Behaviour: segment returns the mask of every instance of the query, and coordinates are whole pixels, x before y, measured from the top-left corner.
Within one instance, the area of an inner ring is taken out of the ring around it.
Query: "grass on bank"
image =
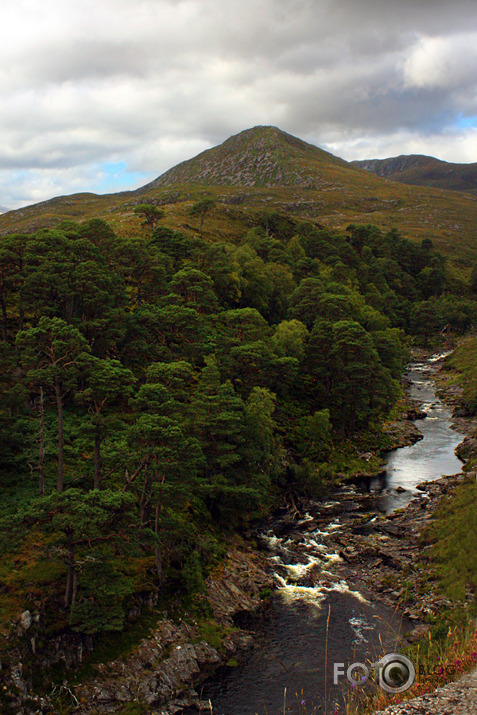
[[[461,342],[448,361],[448,367],[451,371],[456,370],[458,374],[452,376],[454,382],[458,385],[462,387],[462,393],[461,400],[470,417],[477,415],[477,337],[471,337]]]
[[[429,579],[436,582],[438,591],[460,605],[456,608],[440,612],[430,618],[431,629],[427,637],[418,643],[409,647],[405,653],[412,661],[416,670],[416,679],[414,685],[404,693],[392,696],[381,690],[372,697],[362,697],[351,691],[346,715],[365,715],[384,709],[390,705],[433,692],[437,688],[456,679],[477,666],[477,509],[477,485],[474,472],[468,472],[465,481],[457,487],[452,494],[443,500],[432,523],[422,537],[423,544],[431,547],[423,570],[430,573]]]

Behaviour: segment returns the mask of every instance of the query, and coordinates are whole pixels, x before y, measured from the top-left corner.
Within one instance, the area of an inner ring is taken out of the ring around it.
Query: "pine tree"
[[[57,489],[60,493],[63,489],[64,471],[64,401],[67,394],[73,390],[76,386],[81,367],[90,349],[84,336],[75,328],[59,318],[50,318],[42,317],[37,327],[18,333],[16,344],[22,349],[22,358],[24,365],[30,368],[27,377],[39,386],[43,386],[54,398],[57,410],[58,424],[58,460]]]

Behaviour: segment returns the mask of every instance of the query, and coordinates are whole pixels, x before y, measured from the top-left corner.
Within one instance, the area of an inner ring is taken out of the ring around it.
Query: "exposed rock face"
[[[234,617],[239,613],[245,611],[252,611],[260,605],[260,591],[273,585],[273,579],[270,574],[268,565],[262,560],[261,555],[253,552],[240,550],[230,552],[224,568],[219,576],[209,578],[207,582],[208,599],[212,606],[215,619],[220,623],[231,626],[234,622]]]
[[[186,705],[200,706],[199,696],[193,687],[207,677],[217,665],[227,662],[230,657],[251,644],[253,639],[250,633],[234,628],[234,619],[238,614],[256,609],[261,604],[260,593],[264,588],[272,587],[272,578],[262,564],[262,557],[248,549],[241,548],[230,552],[221,572],[209,577],[207,584],[207,596],[213,610],[216,622],[223,628],[222,648],[220,652],[200,637],[200,628],[195,623],[175,623],[168,619],[161,620],[151,636],[143,641],[132,654],[113,662],[96,666],[98,674],[93,680],[75,689],[75,697],[80,701],[74,712],[83,715],[96,712],[115,712],[121,703],[137,701],[158,708],[157,712],[165,715],[178,712]]]
[[[395,449],[413,444],[424,437],[418,428],[414,423],[412,418],[406,418],[405,420],[401,420],[388,423],[383,429],[390,439],[391,442],[390,449]]]
[[[424,437],[414,422],[426,418],[426,413],[420,409],[418,402],[407,396],[404,403],[404,410],[401,415],[401,418],[388,423],[383,427],[383,431],[388,437],[390,441],[389,449],[395,449],[413,444]]]
[[[364,169],[384,178],[395,178],[396,173],[398,175],[410,169],[418,167],[427,167],[434,162],[440,164],[439,160],[423,155],[401,155],[396,157],[381,159],[358,160],[351,162],[352,165]]]
[[[322,164],[325,162],[339,168],[348,166],[346,162],[275,127],[267,126],[249,129],[227,139],[224,143],[174,167],[143,188],[144,190],[177,184],[201,184],[211,186],[242,186],[246,187],[297,186],[304,188],[323,188],[330,184],[323,179]]]
[[[265,568],[266,559],[261,554],[243,546],[231,549],[220,571],[210,576],[207,583],[207,599],[213,611],[215,621],[211,627],[222,636],[220,652],[202,637],[200,624],[190,621],[173,622],[169,617],[159,621],[150,636],[142,641],[132,653],[115,661],[94,666],[96,676],[79,686],[71,686],[66,682],[55,688],[53,695],[60,695],[70,701],[70,712],[82,714],[116,712],[121,705],[132,702],[139,702],[155,708],[154,712],[170,715],[189,705],[200,706],[199,696],[192,688],[207,677],[215,667],[244,651],[252,642],[252,634],[235,626],[235,618],[258,608],[262,604],[261,591],[273,588],[272,577]],[[0,664],[2,687],[0,710],[25,715],[56,711],[49,699],[39,697],[32,692],[31,666],[32,656],[37,667],[42,670],[60,662],[73,671],[93,649],[93,637],[65,631],[47,639],[42,631],[41,614],[27,610],[20,614],[9,635],[9,663]],[[145,603],[152,609],[157,599],[151,593]],[[141,614],[139,609],[129,615],[133,620]],[[36,646],[41,641],[41,648]]]
[[[121,703],[137,701],[148,706],[159,706],[184,691],[187,686],[191,686],[198,674],[219,663],[221,659],[216,649],[203,641],[193,644],[188,641],[197,638],[197,630],[186,624],[175,625],[171,621],[165,620],[160,623],[153,636],[142,643],[134,654],[126,658],[107,664],[97,666],[99,677],[75,690],[75,694],[81,704],[74,711],[80,713],[90,713],[98,709],[102,712],[115,712]],[[192,694],[190,700],[195,700]]]

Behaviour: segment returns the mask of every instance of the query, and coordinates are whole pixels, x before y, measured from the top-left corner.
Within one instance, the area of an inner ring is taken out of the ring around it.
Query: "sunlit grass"
[[[379,691],[372,697],[360,702],[358,697],[350,695],[345,715],[367,715],[397,703],[431,693],[437,688],[455,680],[459,677],[477,666],[477,630],[469,625],[465,627],[449,628],[446,636],[437,640],[433,640],[431,634],[422,642],[409,649],[406,653],[413,663],[416,671],[416,680],[410,689],[403,693],[395,695],[391,695],[383,691]]]

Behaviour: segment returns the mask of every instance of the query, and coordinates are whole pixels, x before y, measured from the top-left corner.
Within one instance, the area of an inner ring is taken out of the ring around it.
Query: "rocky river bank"
[[[207,598],[214,615],[215,640],[204,629],[204,624],[164,617],[132,652],[113,662],[93,666],[93,674],[80,685],[65,684],[56,689],[71,712],[80,715],[114,712],[128,703],[141,703],[158,715],[171,715],[189,708],[210,712],[209,702],[199,694],[199,686],[217,667],[242,659],[254,642],[253,615],[267,609],[266,594],[278,587],[284,597],[306,599],[318,603],[330,593],[350,593],[369,602],[377,602],[395,610],[406,623],[404,638],[411,643],[427,633],[429,615],[454,604],[431,588],[417,600],[414,596],[422,578],[418,564],[427,553],[420,536],[430,522],[443,495],[450,494],[464,477],[459,474],[421,484],[405,509],[386,514],[379,507],[379,493],[363,491],[363,484],[375,475],[361,474],[337,488],[330,501],[314,502],[303,500],[273,516],[251,535],[259,549],[238,543],[231,547],[222,567],[207,579]],[[423,437],[416,422],[426,418],[418,403],[408,402],[400,418],[386,427],[392,448],[412,444]],[[16,713],[56,712],[50,699],[34,698],[28,706],[29,690],[19,661],[16,671],[6,674],[18,694]],[[461,423],[468,435],[466,449],[474,449],[476,442],[472,425]],[[429,376],[434,376],[438,364],[428,364]],[[25,629],[25,641],[32,635]],[[458,394],[448,396],[458,401]]]
[[[158,715],[171,715],[182,711],[185,706],[194,706],[199,710],[208,708],[208,704],[201,701],[195,689],[217,666],[246,651],[253,641],[252,633],[236,627],[234,620],[244,613],[255,612],[264,604],[260,594],[273,587],[273,579],[264,557],[253,549],[242,543],[230,548],[226,560],[218,571],[208,577],[206,598],[213,614],[213,619],[196,622],[192,618],[162,617],[151,630],[150,635],[142,640],[130,653],[111,662],[91,664],[89,676],[78,686],[72,679],[52,687],[52,696],[39,697],[32,691],[31,677],[24,666],[21,647],[16,648],[18,662],[8,669],[3,668],[3,698],[8,700],[8,711],[20,715],[33,715],[39,713],[53,713],[64,712],[86,715],[115,712],[129,703],[140,703]],[[75,639],[56,639],[47,653],[37,654],[37,664],[46,674],[52,665],[67,663],[72,673],[88,659],[88,652],[79,636]],[[24,644],[23,653],[35,648],[35,617],[25,611],[12,634]],[[204,633],[211,624],[213,631]]]
[[[451,415],[436,396],[434,380],[443,361],[436,356],[419,355],[410,373],[412,378],[411,393],[416,397],[403,408],[401,419],[387,426],[393,447],[405,446],[385,459],[388,469],[372,473],[361,472],[346,480],[333,492],[332,500],[317,502],[296,501],[290,508],[270,518],[257,535],[259,544],[271,563],[278,588],[266,630],[258,629],[257,646],[250,656],[250,665],[215,679],[204,691],[211,696],[216,715],[232,715],[282,711],[284,703],[278,700],[276,692],[299,693],[309,708],[311,695],[314,707],[326,708],[325,702],[334,704],[333,711],[344,712],[339,693],[326,691],[324,660],[327,650],[342,660],[354,653],[354,661],[361,659],[355,654],[376,653],[374,639],[378,639],[379,652],[392,652],[400,645],[417,642],[428,633],[433,615],[462,606],[443,595],[434,578],[428,556],[432,547],[422,538],[442,500],[451,494],[465,478],[453,450],[465,434],[450,430]],[[394,627],[401,637],[385,644],[386,631]],[[299,705],[291,703],[287,708],[291,712],[301,712]],[[472,448],[471,440],[465,438],[466,451]],[[469,591],[464,598],[469,601],[474,597]],[[408,445],[423,440],[412,450]],[[440,472],[449,475],[437,479]],[[400,462],[394,456],[403,454]]]

